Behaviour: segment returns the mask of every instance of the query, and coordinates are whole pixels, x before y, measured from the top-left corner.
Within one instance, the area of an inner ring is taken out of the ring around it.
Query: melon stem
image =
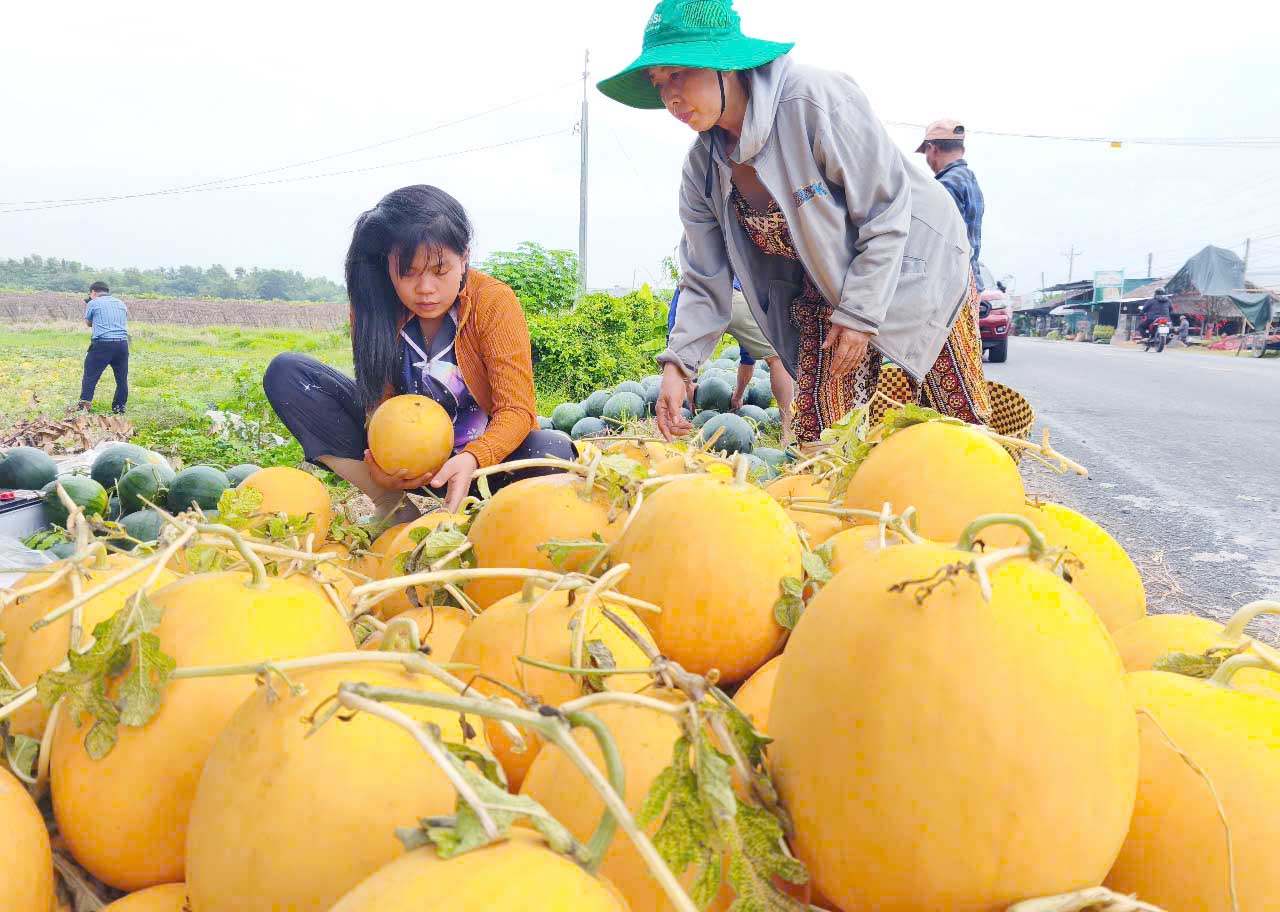
[[[589,473],[589,468],[578,463],[566,460],[550,458],[535,458],[502,463],[479,469],[473,475],[473,480],[491,475],[515,471],[530,468],[556,468],[568,472],[585,476]]]
[[[1234,647],[1249,646],[1254,653],[1261,656],[1272,665],[1273,670],[1280,671],[1280,650],[1263,643],[1253,640],[1246,636],[1245,631],[1249,624],[1259,617],[1270,614],[1280,614],[1280,601],[1270,601],[1264,600],[1248,603],[1235,613],[1225,627],[1220,637],[1222,641]]]
[[[603,800],[607,811],[631,840],[677,912],[698,912],[697,908],[628,809],[623,798],[572,737],[569,721],[556,712],[544,715],[490,699],[460,696],[357,684],[342,684],[339,690],[339,700],[345,692],[376,702],[403,702],[479,716],[535,730],[544,740],[562,749]],[[600,734],[612,737],[602,725]]]
[[[35,622],[31,628],[33,632],[55,622],[105,592],[131,578],[166,561],[169,551],[162,554],[158,553],[127,568],[96,586],[74,597]]]
[[[545,670],[578,676],[583,674],[584,668],[580,666],[564,665],[548,662],[526,655],[521,655],[516,657],[519,662]],[[609,668],[611,669],[595,668],[589,670],[589,675],[596,676],[650,674],[654,671],[652,667],[624,669]]]
[[[987,528],[997,525],[1013,525],[1019,528],[1028,536],[1030,543],[1030,553],[1033,558],[1040,558],[1048,547],[1046,540],[1037,528],[1025,517],[1015,514],[989,514],[973,520],[961,533],[956,544],[956,550],[971,551],[980,532]]]
[[[1254,668],[1262,669],[1274,672],[1280,672],[1280,668],[1262,656],[1245,653],[1233,656],[1223,661],[1208,680],[1209,684],[1230,689],[1231,678],[1238,672],[1245,669]]]
[[[565,718],[572,727],[582,727],[589,730],[599,746],[605,763],[609,784],[616,795],[625,794],[625,768],[612,733],[596,716],[586,712],[565,713]],[[583,866],[591,875],[597,873],[606,856],[618,828],[618,820],[607,804],[597,826],[586,846],[587,858]]]
[[[614,587],[630,570],[630,565],[624,563],[616,566],[601,576],[588,588],[575,613],[574,635],[571,646],[570,659],[572,666],[583,670],[583,652],[585,648],[585,639],[587,610],[592,601],[601,597],[603,592]],[[580,677],[579,683],[584,683]]]
[[[249,566],[252,578],[246,587],[260,590],[268,588],[269,583],[265,566],[260,558],[251,549],[243,536],[231,527],[221,524],[197,523],[195,527],[197,531],[206,534],[219,535],[229,540]]]

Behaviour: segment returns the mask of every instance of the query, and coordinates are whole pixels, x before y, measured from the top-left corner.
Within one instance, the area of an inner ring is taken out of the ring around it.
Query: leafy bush
[[[1093,336],[1095,342],[1102,343],[1109,343],[1113,337],[1115,331],[1115,327],[1103,325],[1094,327]]]
[[[1053,330],[1048,333],[1045,338],[1049,340],[1061,340],[1062,336],[1060,332],[1056,330]]]
[[[666,305],[654,297],[647,287],[619,298],[603,293],[585,295],[570,309],[553,313],[531,314],[529,320],[534,367],[541,391],[548,399],[558,393],[562,399],[582,399],[594,390],[615,385],[624,380],[633,380],[656,371],[655,357],[665,345],[666,327]]]
[[[534,242],[521,242],[514,251],[498,251],[477,265],[477,269],[509,285],[515,292],[526,312],[530,314],[539,314],[568,308],[573,304],[579,285],[579,262],[576,254],[567,250],[549,250]]]

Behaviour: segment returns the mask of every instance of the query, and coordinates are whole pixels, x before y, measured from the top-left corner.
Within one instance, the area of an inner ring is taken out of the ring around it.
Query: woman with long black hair
[[[309,356],[288,351],[273,359],[264,376],[264,390],[277,414],[302,445],[307,460],[334,471],[373,499],[377,517],[405,520],[418,512],[402,495],[429,485],[444,496],[448,509],[455,510],[467,494],[476,470],[506,461],[544,456],[573,458],[573,445],[563,433],[537,430],[529,333],[520,303],[508,285],[468,267],[474,229],[463,207],[450,195],[432,186],[414,185],[395,190],[358,218],[346,259],[346,282],[350,305],[355,380]],[[454,422],[455,452],[436,473],[413,478],[384,471],[368,451],[366,419],[389,396],[408,393],[427,395],[442,406]],[[491,479],[493,489],[537,471],[499,475]]]

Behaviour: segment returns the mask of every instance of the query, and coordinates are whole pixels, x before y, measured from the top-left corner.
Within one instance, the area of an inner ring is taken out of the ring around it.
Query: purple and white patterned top
[[[467,387],[457,362],[454,344],[457,331],[457,304],[448,313],[429,345],[425,342],[419,321],[412,318],[401,331],[402,392],[428,396],[442,406],[453,421],[454,431],[454,453],[459,452],[468,444],[483,434],[489,422],[489,415],[482,410]]]

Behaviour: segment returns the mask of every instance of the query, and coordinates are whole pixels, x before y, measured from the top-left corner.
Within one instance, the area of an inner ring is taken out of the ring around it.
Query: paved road
[[[1091,477],[1061,476],[1034,466],[1025,471],[1028,489],[1084,512],[1107,528],[1137,561],[1146,580],[1153,611],[1193,611],[1220,618],[1248,600],[1280,597],[1280,362],[1169,350],[1161,354],[1108,346],[1014,338],[1007,364],[986,364],[988,377],[1016,388],[1034,404],[1039,422],[1050,429],[1055,445],[1090,469]]]

